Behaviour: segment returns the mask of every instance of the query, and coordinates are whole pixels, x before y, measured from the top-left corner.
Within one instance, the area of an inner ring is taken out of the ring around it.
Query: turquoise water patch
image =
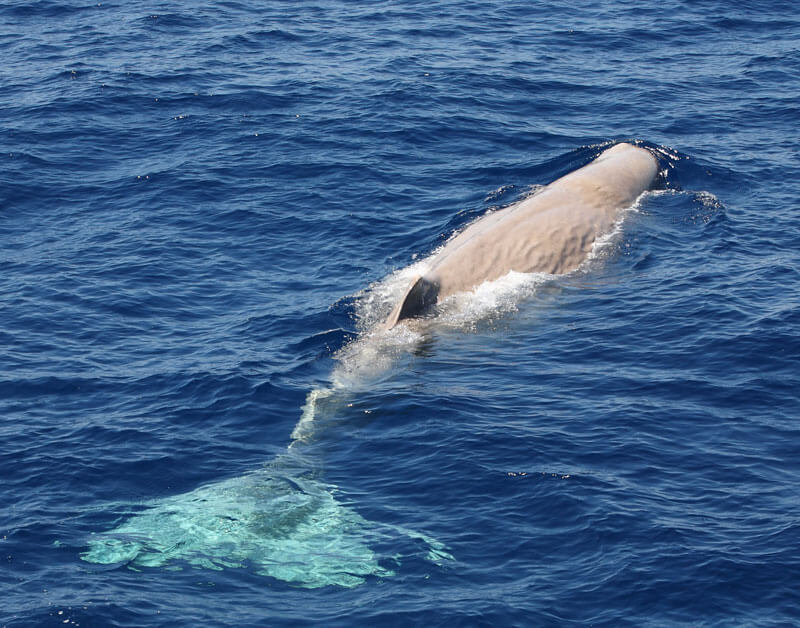
[[[369,545],[401,534],[426,543],[426,558],[435,562],[450,558],[441,544],[418,533],[370,522],[335,498],[336,488],[311,477],[290,477],[276,473],[274,464],[267,469],[198,488],[191,492],[163,499],[110,531],[93,535],[82,558],[86,561],[101,564],[126,563],[130,568],[188,566],[211,569],[250,567],[257,572],[301,587],[316,588],[331,585],[354,588],[370,577],[389,577],[394,572],[381,564],[379,556]]]

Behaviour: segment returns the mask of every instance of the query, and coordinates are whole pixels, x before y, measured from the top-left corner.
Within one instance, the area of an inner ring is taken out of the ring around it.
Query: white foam
[[[546,273],[521,273],[512,271],[496,280],[484,282],[472,291],[452,295],[442,301],[439,307],[439,313],[434,323],[449,328],[455,328],[466,331],[474,330],[480,322],[501,318],[516,311],[521,302],[534,296],[537,290],[543,284],[557,277]]]

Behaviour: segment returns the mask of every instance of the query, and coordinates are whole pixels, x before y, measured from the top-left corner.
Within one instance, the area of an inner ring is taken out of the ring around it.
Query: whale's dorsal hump
[[[437,284],[424,277],[419,276],[411,285],[392,313],[386,321],[386,328],[390,329],[403,319],[417,317],[425,313],[433,306],[437,303],[438,298],[439,288]]]

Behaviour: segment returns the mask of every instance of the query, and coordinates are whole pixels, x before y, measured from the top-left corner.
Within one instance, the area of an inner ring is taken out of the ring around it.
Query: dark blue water
[[[2,237],[0,333],[0,626],[370,625],[375,626],[791,626],[800,622],[800,152],[800,12],[793,4],[662,1],[569,3],[413,2],[133,3],[41,0],[0,5],[0,226]],[[422,332],[379,334],[374,328],[423,259],[471,220],[591,161],[609,142],[638,140],[662,155],[663,181],[623,215],[619,228],[579,271],[562,277],[512,276],[456,300]]]

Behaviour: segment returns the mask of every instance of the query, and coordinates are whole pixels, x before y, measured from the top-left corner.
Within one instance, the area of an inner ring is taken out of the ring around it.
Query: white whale
[[[497,279],[510,272],[563,274],[575,269],[587,258],[596,239],[611,232],[621,210],[632,205],[639,195],[651,187],[658,170],[657,160],[648,150],[626,143],[620,143],[606,150],[589,164],[554,181],[532,196],[512,206],[485,216],[478,220],[449,242],[433,258],[427,272],[414,280],[385,323],[386,328],[393,327],[402,320],[422,315],[440,300],[452,294],[472,290],[484,282]]]

